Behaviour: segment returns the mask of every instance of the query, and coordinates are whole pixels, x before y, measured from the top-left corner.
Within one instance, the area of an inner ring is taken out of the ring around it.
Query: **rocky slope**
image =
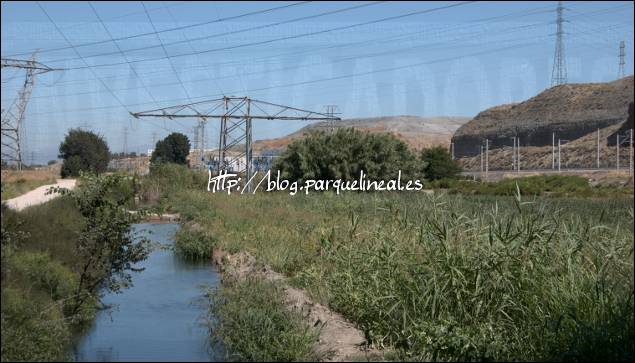
[[[455,144],[455,156],[460,157],[478,156],[482,141],[489,138],[490,150],[513,146],[512,136],[520,136],[521,146],[530,147],[552,146],[552,133],[556,133],[557,138],[569,140],[577,139],[598,129],[620,124],[627,119],[629,106],[633,101],[633,75],[608,83],[567,84],[551,88],[524,102],[493,107],[480,113],[473,119],[458,129],[452,140]]]

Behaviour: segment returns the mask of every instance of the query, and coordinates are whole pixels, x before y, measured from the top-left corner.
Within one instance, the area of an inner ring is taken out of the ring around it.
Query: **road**
[[[5,201],[5,202],[9,208],[19,211],[31,206],[41,204],[59,196],[59,194],[46,194],[47,190],[52,187],[60,187],[69,189],[73,189],[76,185],[76,179],[58,179],[57,183],[41,186],[22,195]]]

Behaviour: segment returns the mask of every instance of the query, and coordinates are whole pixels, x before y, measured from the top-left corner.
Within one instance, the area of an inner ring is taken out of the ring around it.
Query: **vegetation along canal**
[[[221,351],[210,349],[208,341],[209,337],[205,326],[206,306],[199,301],[203,293],[201,286],[216,286],[220,280],[210,263],[196,263],[183,260],[176,256],[171,249],[155,249],[141,265],[146,270],[133,275],[133,286],[119,294],[110,294],[104,297],[104,303],[113,307],[99,313],[92,327],[77,341],[73,354],[76,361],[132,361],[137,360],[160,361],[199,361],[222,360]],[[138,224],[133,226],[135,230],[147,235],[150,240],[165,244],[172,244],[175,232],[180,228],[177,224]]]

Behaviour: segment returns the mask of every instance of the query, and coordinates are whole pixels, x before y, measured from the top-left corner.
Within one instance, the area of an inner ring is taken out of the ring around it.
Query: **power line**
[[[194,52],[177,54],[170,57],[174,58],[221,51],[232,50],[245,47],[268,44],[281,41],[294,39],[337,31],[350,29],[363,26],[419,15],[470,4],[477,1],[466,1],[460,3],[429,9],[407,13],[395,16],[387,17],[365,22],[318,31],[305,33],[249,43],[245,43],[232,46],[202,50]],[[96,64],[90,67],[106,67],[126,64],[119,62],[112,63]],[[132,61],[134,63],[138,63],[165,59],[165,57],[157,57],[155,58],[149,58]],[[65,69],[84,69],[88,67],[82,67],[68,67]]]
[[[105,82],[99,78],[93,68],[89,66],[85,59],[82,58],[82,60],[87,67],[93,74],[94,77],[98,79],[104,88],[108,90],[113,97],[123,108],[127,110],[125,104],[112,92]],[[72,47],[72,44],[61,29],[58,27],[57,23],[53,20],[45,9],[38,0],[36,3],[38,6],[46,16],[66,42]],[[77,49],[72,48],[77,55],[81,57],[81,56]]]
[[[455,49],[463,46],[454,45],[445,40],[438,43],[430,44],[425,44],[418,46],[391,50],[345,57],[332,60],[331,63],[336,63],[363,58],[368,58],[380,56],[397,54],[403,52],[407,52],[422,48],[427,50],[449,48]],[[290,66],[282,67],[262,72],[257,71],[253,72],[241,73],[242,76],[258,75],[267,73],[294,70],[316,66],[323,64],[322,61],[298,66]],[[77,96],[103,93],[103,91],[90,91],[88,92],[80,92],[58,95],[38,96],[32,97],[40,99]],[[516,31],[520,31],[532,27],[542,25],[545,23],[536,23],[534,24],[524,25],[517,27],[513,27],[496,30],[506,35]],[[216,82],[219,80],[238,77],[235,74],[218,77],[186,81],[183,83],[192,83],[203,82],[212,80]],[[532,39],[539,41],[540,39],[533,36],[510,39],[505,39],[500,42],[514,42]],[[157,87],[164,86],[179,85],[179,82],[167,82],[154,85]],[[482,37],[477,33],[464,38],[454,39],[457,40],[464,40]],[[128,91],[142,89],[138,87],[115,89],[112,91]],[[483,44],[471,44],[467,47],[478,46],[482,46]],[[578,37],[585,34],[581,32],[573,37]],[[432,48],[435,45],[441,46]]]
[[[141,4],[144,10],[148,20],[159,42],[165,56],[167,60],[171,67],[173,73],[178,81],[186,96],[189,100],[191,98],[189,93],[187,89],[184,85],[172,61],[170,56],[167,51],[159,34],[149,13],[148,12],[144,2],[141,0]]]
[[[237,61],[233,61],[218,63],[214,63],[214,65],[229,65],[252,64],[270,59],[301,54],[311,53],[322,50],[345,47],[349,48],[370,43],[375,44],[388,41],[403,40],[408,37],[430,32],[427,28],[425,30],[396,35],[377,39],[372,39],[342,44],[337,44],[324,47],[312,47],[308,50],[302,50],[273,55],[254,59],[250,59],[241,63]],[[552,7],[540,7],[532,9],[495,16],[471,20],[473,23],[478,22],[498,20],[516,16],[520,17],[554,11]],[[66,81],[57,84],[64,84],[83,83],[94,79],[89,78],[87,79]],[[201,65],[189,66],[182,69],[192,69],[201,68],[205,69],[210,65]],[[158,70],[154,71],[141,73],[143,75],[160,74],[164,73],[164,70]],[[103,77],[103,79],[118,79],[121,77],[113,76],[108,77]],[[451,30],[470,28],[470,26],[465,27],[452,27]],[[480,24],[475,24],[474,27]],[[551,10],[544,10],[546,8]]]
[[[162,30],[158,33],[162,33],[187,29],[226,21],[239,19],[245,17],[268,13],[301,5],[309,3],[312,1],[304,1],[302,2],[294,3],[282,6],[260,10],[219,19],[217,19],[200,23],[181,26]],[[153,35],[158,32],[146,32],[117,38],[91,42],[84,43],[71,46],[52,48],[40,50],[41,53],[46,53],[56,51],[73,49],[90,46],[108,43],[114,41],[118,41]],[[19,56],[31,53],[25,52],[23,53],[17,53],[6,56],[8,57]]]
[[[301,17],[274,23],[226,32],[203,36],[186,40],[181,40],[165,43],[166,46],[178,45],[194,41],[206,40],[219,37],[238,34],[255,30],[260,30],[272,27],[313,19],[320,17],[332,15],[340,13],[380,4],[386,1],[376,1],[373,2],[335,10]],[[127,49],[126,52],[132,52],[160,48],[162,45],[151,45],[140,47]],[[78,59],[76,58],[64,58],[51,60],[48,62],[50,63],[66,62]],[[109,56],[117,53],[109,52],[102,53],[91,55],[90,58],[96,57]]]

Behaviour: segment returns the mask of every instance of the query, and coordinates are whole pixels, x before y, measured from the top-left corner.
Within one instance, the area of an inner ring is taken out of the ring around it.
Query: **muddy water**
[[[168,250],[155,250],[140,266],[146,267],[145,271],[133,275],[134,286],[118,294],[106,295],[103,303],[115,305],[113,309],[99,312],[91,329],[78,341],[73,353],[75,360],[80,361],[207,361],[222,360],[223,356],[219,351],[209,348],[207,332],[202,319],[206,311],[201,300],[201,285],[216,286],[220,279],[209,263],[194,264],[180,259]],[[145,230],[151,240],[170,245],[179,226],[175,224],[138,224],[133,227],[139,231]]]

